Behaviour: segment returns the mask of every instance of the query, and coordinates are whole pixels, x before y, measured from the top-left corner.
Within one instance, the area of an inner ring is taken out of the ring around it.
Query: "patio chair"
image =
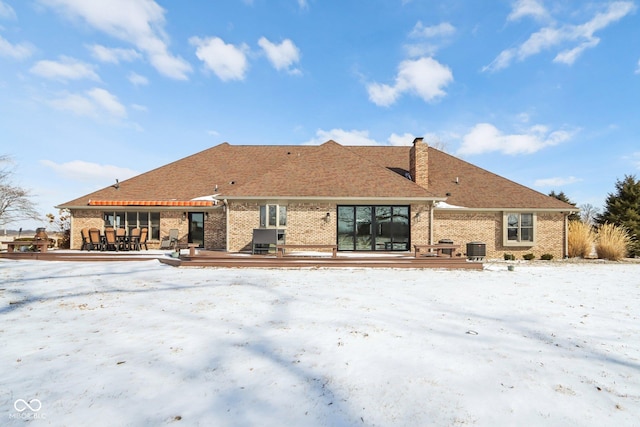
[[[126,229],[124,228],[120,228],[116,229],[116,236],[117,246],[118,250],[128,250],[128,246],[126,233]]]
[[[129,249],[132,250],[140,250],[140,242],[141,232],[140,228],[135,228],[131,230],[129,238]]]
[[[160,249],[167,249],[174,248],[175,246],[178,242],[178,238],[179,230],[177,229],[170,229],[169,232],[169,236],[165,236],[162,240],[161,242]]]
[[[118,249],[118,243],[116,237],[116,233],[114,229],[112,228],[106,228],[105,231],[105,241],[106,239],[105,248],[107,250],[113,250],[117,251]]]
[[[141,233],[139,241],[140,250],[143,245],[144,245],[145,249],[148,250],[147,244],[148,232],[148,228],[145,227],[141,229]]]
[[[89,240],[90,244],[88,249],[89,251],[93,249],[104,250],[104,247],[102,239],[100,234],[100,230],[96,228],[91,228],[88,230],[89,234]]]
[[[84,227],[81,231],[82,242],[80,250],[89,250],[90,248],[90,242],[89,229]]]

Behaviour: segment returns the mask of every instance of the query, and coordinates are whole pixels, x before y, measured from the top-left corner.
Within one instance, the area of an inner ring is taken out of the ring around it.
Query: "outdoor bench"
[[[7,246],[7,253],[13,253],[16,246],[20,247],[25,246],[36,246],[40,252],[47,252],[49,241],[47,240],[36,240],[32,241],[22,241],[4,242]]]
[[[196,249],[200,247],[200,243],[175,243],[174,247],[177,252],[181,249],[189,249],[189,256],[192,257],[196,255]]]
[[[337,258],[337,245],[315,244],[280,244],[276,246],[276,257],[283,257],[286,249],[291,249],[295,250],[304,249],[332,249],[332,258]]]
[[[455,252],[460,246],[451,244],[442,244],[420,245],[414,245],[415,252],[414,256],[417,258],[423,253],[426,255],[433,255],[435,251],[435,256],[442,256],[443,251],[447,250],[450,251],[449,257],[453,257]]]

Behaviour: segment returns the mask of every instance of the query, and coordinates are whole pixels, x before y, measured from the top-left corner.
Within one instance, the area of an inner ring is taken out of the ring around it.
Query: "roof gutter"
[[[580,211],[576,208],[572,209],[558,208],[546,208],[524,207],[513,207],[481,208],[483,207],[476,208],[460,207],[450,208],[446,208],[434,206],[434,209],[440,212],[511,212],[511,211],[516,212],[528,211],[539,212],[566,213],[571,213]]]
[[[315,196],[278,196],[274,195],[272,196],[226,196],[225,199],[230,201],[247,200],[285,200],[308,201],[338,201],[342,202],[351,201],[383,201],[387,202],[391,201],[412,202],[421,202],[421,203],[433,201],[445,201],[447,197],[439,197],[435,196],[431,197],[366,197],[359,196],[355,197]]]

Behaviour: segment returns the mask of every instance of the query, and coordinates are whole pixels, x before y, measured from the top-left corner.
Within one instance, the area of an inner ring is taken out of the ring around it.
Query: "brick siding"
[[[502,240],[503,212],[452,212],[439,210],[434,212],[433,241],[435,243],[442,239],[450,239],[461,246],[460,253],[466,252],[466,244],[470,242],[481,242],[486,244],[487,258],[503,258],[504,253],[514,254],[520,260],[523,254],[532,253],[538,258],[543,254],[550,253],[557,259],[563,258],[565,232],[563,213],[538,213],[535,232],[536,244],[529,247],[505,247]],[[226,210],[219,208],[210,211],[205,221],[205,249],[220,250],[227,249],[231,252],[250,251],[253,229],[260,227],[259,210],[262,203],[242,202],[230,202]],[[328,203],[289,203],[287,210],[286,244],[335,244],[337,240],[337,217],[336,205]],[[430,224],[430,206],[426,204],[414,204],[410,206],[411,244],[425,244],[429,242]],[[71,249],[80,249],[82,240],[80,233],[80,229],[94,227],[103,230],[104,224],[101,210],[74,210],[71,222],[72,229],[71,242]],[[163,211],[160,215],[160,239],[169,235],[169,229],[179,229],[179,241],[186,244],[188,240],[188,221],[182,219],[182,211]],[[160,240],[151,240],[147,243],[150,249],[157,249],[160,245]],[[227,213],[230,226],[227,231]]]
[[[336,206],[331,204],[315,203],[288,203],[287,208],[287,226],[282,228],[286,230],[286,244],[336,244]],[[229,215],[229,252],[250,251],[253,232],[253,228],[260,228],[259,215],[259,208],[266,203],[230,203],[228,211]]]
[[[564,255],[564,248],[563,244],[565,232],[564,223],[564,215],[560,213],[538,213],[535,232],[535,246],[503,246],[503,212],[490,212],[464,213],[436,211],[434,215],[434,242],[444,239],[450,239],[461,246],[461,252],[465,252],[467,242],[481,242],[486,244],[487,258],[503,258],[505,253],[513,254],[518,259],[522,259],[522,255],[532,253],[538,258],[543,254],[551,254],[556,259],[562,259]]]

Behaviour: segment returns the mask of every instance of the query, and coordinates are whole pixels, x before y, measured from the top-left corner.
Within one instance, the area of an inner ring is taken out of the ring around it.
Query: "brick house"
[[[251,250],[253,230],[260,228],[282,229],[288,244],[338,244],[338,251],[409,251],[413,244],[430,244],[446,239],[463,246],[469,242],[483,242],[489,258],[501,257],[506,252],[516,254],[533,253],[537,256],[548,253],[559,259],[566,255],[568,214],[577,211],[575,207],[494,174],[429,146],[418,137],[411,146],[343,146],[331,140],[319,146],[235,146],[224,143],[58,206],[71,211],[72,248],[81,248],[80,230],[85,227],[103,228],[107,225],[126,228],[149,227],[149,247],[158,247],[171,229],[178,229],[181,243],[198,243],[205,249],[235,252]]]

